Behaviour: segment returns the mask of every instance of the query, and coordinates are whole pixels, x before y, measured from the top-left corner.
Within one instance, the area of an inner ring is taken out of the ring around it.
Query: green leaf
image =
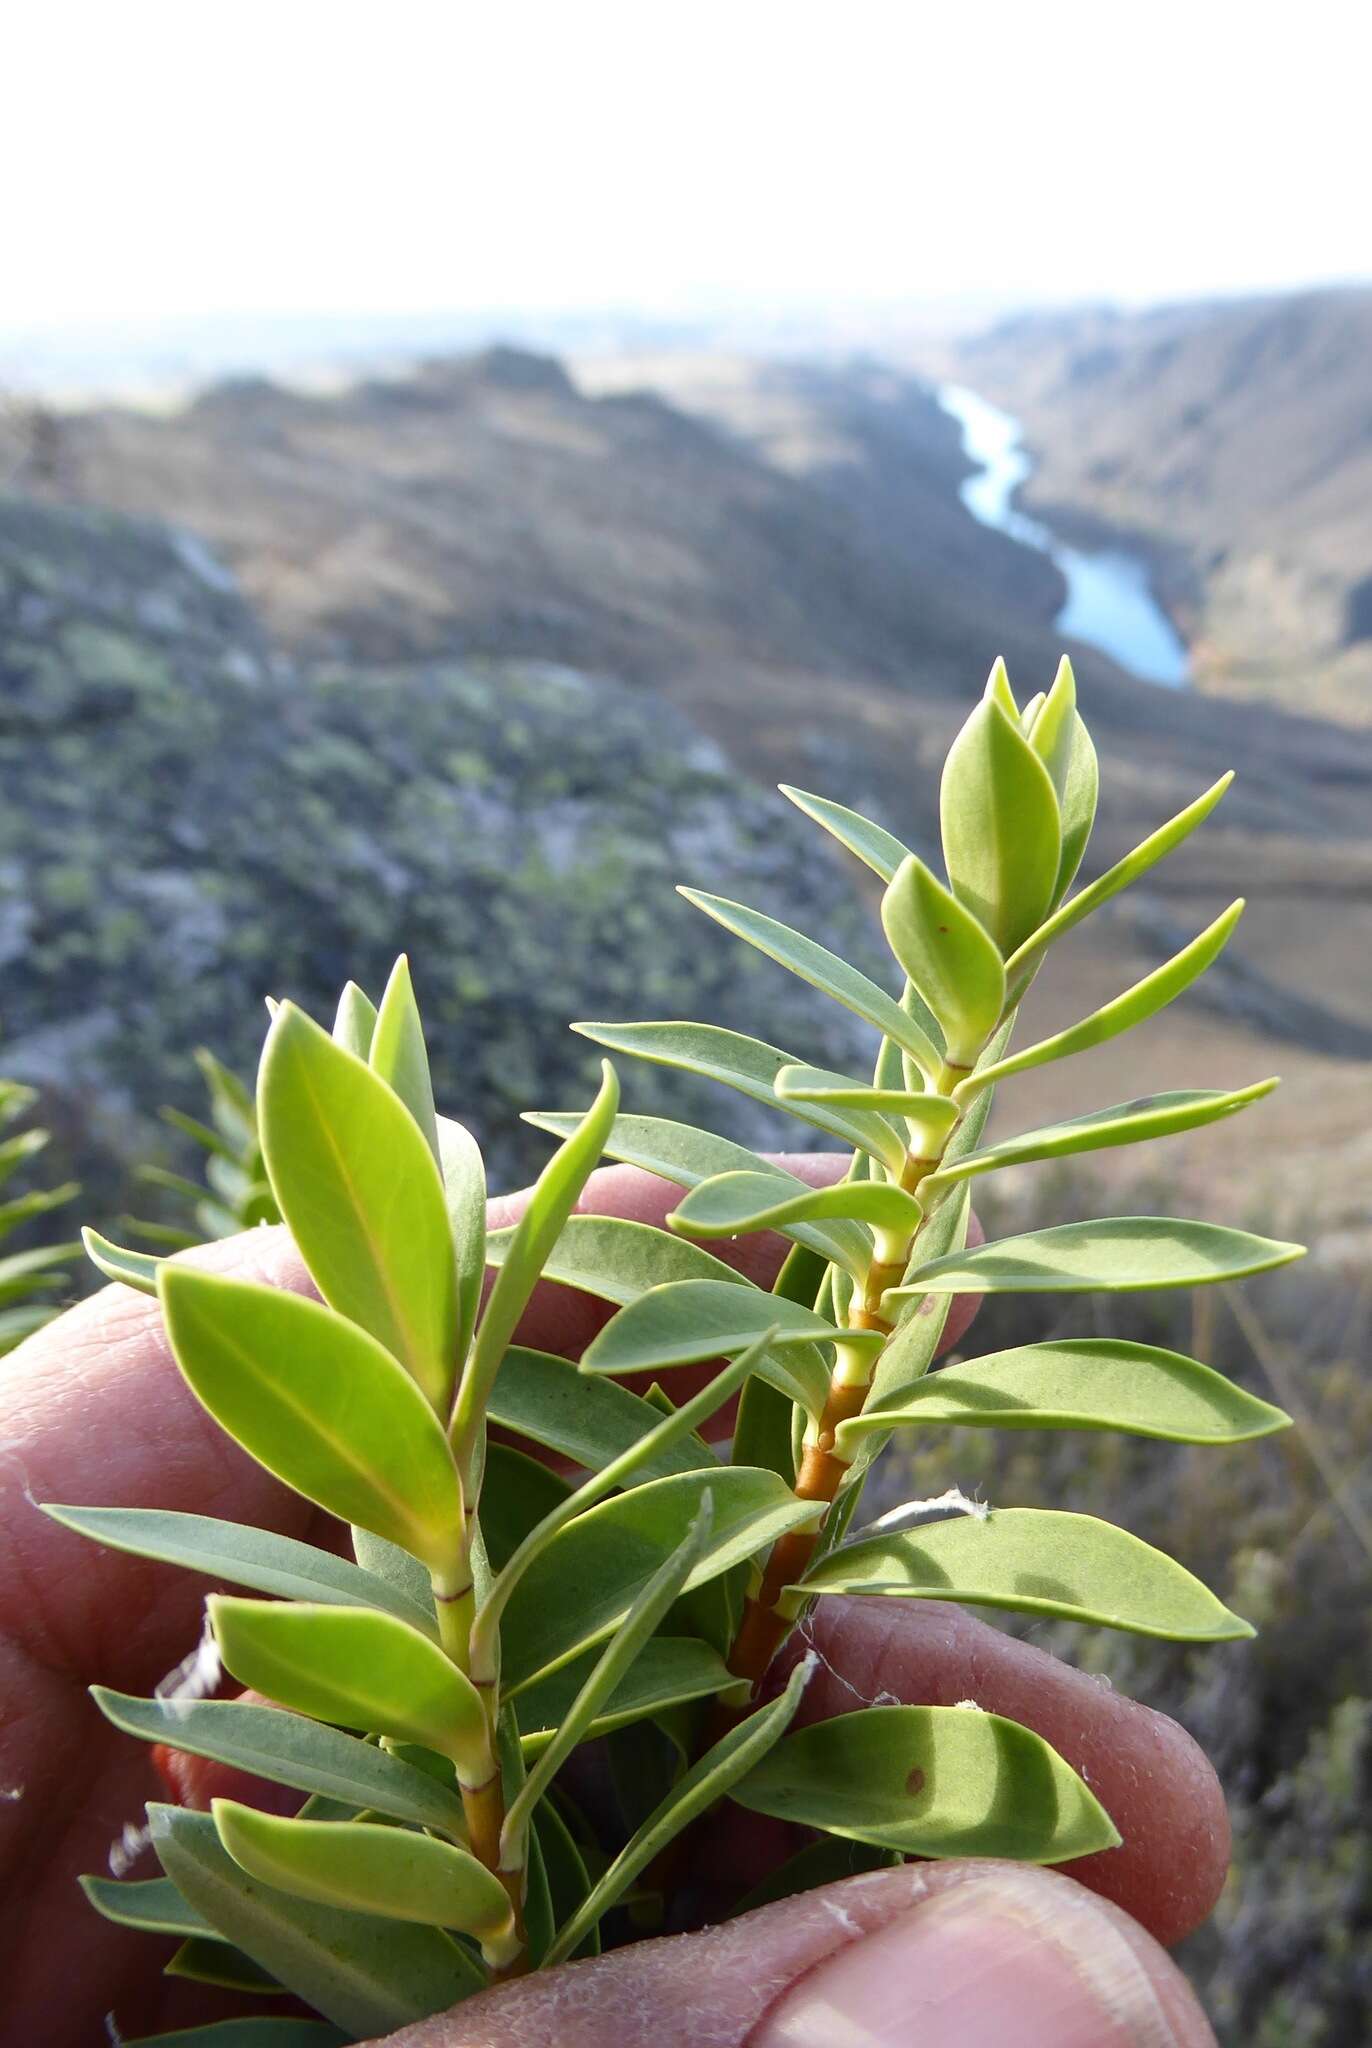
[[[488,1940],[509,1930],[511,1903],[500,1880],[467,1850],[428,1836],[370,1822],[318,1822],[284,1818],[221,1797],[212,1802],[212,1815],[222,1844],[236,1863],[257,1881],[309,1901],[472,1934]]]
[[[512,1592],[501,1626],[503,1674],[506,1693],[516,1693],[602,1639],[619,1624],[643,1585],[683,1540],[707,1489],[714,1497],[715,1518],[706,1552],[687,1580],[687,1588],[710,1581],[816,1515],[814,1504],[801,1502],[774,1473],[739,1467],[676,1475],[633,1488],[577,1515],[529,1565]]]
[[[878,825],[847,807],[784,784],[779,786],[780,793],[839,841],[885,881],[889,880],[909,852],[901,841]]]
[[[943,771],[940,801],[943,848],[953,893],[975,916],[1005,955],[1009,955],[1038,927],[1051,906],[1063,852],[1058,801],[1047,769],[994,695],[987,694],[954,740]]]
[[[732,1797],[750,1810],[922,1858],[995,1857],[1045,1865],[1119,1846],[1121,1838],[1104,1809],[1074,1770],[1040,1736],[1010,1720],[969,1706],[881,1706],[822,1720],[784,1739],[733,1790]]]
[[[454,1251],[441,1179],[430,1147],[407,1107],[380,1076],[335,1043],[293,1004],[283,1004],[268,1033],[259,1076],[259,1117],[263,1151],[280,1210],[324,1299],[378,1340],[408,1369],[435,1407],[446,1413],[455,1371],[458,1316]]]
[[[156,1296],[156,1272],[163,1261],[157,1257],[121,1248],[92,1229],[84,1227],[81,1234],[87,1255],[100,1272],[109,1280],[130,1286],[143,1293]]]
[[[265,2016],[223,2020],[152,2036],[141,2036],[124,2044],[124,2048],[337,2048],[356,2037],[324,2022],[299,2018]]]
[[[464,1471],[470,1462],[482,1425],[485,1407],[503,1357],[534,1288],[584,1186],[599,1159],[618,1106],[618,1083],[611,1065],[603,1061],[601,1089],[574,1136],[568,1139],[543,1169],[518,1223],[501,1242],[500,1270],[479,1323],[476,1340],[462,1374],[452,1424],[452,1435]],[[485,1257],[492,1263],[489,1239]]]
[[[97,1686],[91,1689],[96,1704],[114,1727],[141,1740],[164,1744],[308,1792],[387,1814],[397,1820],[452,1833],[466,1832],[458,1794],[426,1773],[353,1736],[278,1708],[230,1700],[140,1699]]]
[[[416,1553],[435,1571],[447,1570],[462,1521],[461,1488],[444,1433],[416,1383],[377,1340],[319,1303],[284,1291],[176,1265],[162,1266],[158,1286],[174,1355],[189,1385],[216,1420],[264,1466],[315,1503]]]
[[[1018,725],[1025,722],[1025,715],[1019,711],[1010,683],[1004,657],[998,656],[993,663],[984,692],[985,699],[996,703],[1012,721]],[[1042,699],[1042,692],[1030,701],[1035,710]],[[1026,706],[1026,714],[1030,707]]]
[[[519,1843],[537,1805],[576,1746],[589,1737],[590,1730],[661,1623],[704,1554],[713,1517],[712,1495],[705,1491],[687,1535],[638,1592],[623,1621],[593,1665],[508,1810],[502,1837],[502,1865],[510,1847]]]
[[[786,1103],[802,1102],[864,1108],[919,1119],[939,1132],[950,1129],[961,1113],[958,1103],[932,1092],[905,1086],[862,1082],[801,1064],[781,1069],[775,1082],[778,1100]]]
[[[487,1186],[484,1162],[477,1142],[461,1123],[441,1117],[437,1120],[440,1165],[455,1254],[458,1284],[458,1325],[454,1353],[459,1362],[466,1358],[477,1318],[485,1269]]]
[[[163,1970],[165,1976],[237,1991],[261,1997],[284,1994],[285,1989],[241,1951],[216,1936],[212,1939],[194,1936],[183,1941]]]
[[[792,1721],[814,1660],[808,1658],[793,1670],[780,1696],[742,1721],[681,1776],[667,1797],[634,1834],[569,1921],[564,1924],[545,1960],[548,1966],[564,1961],[575,1952],[586,1932],[604,1916],[660,1851],[700,1814],[708,1810],[766,1755]]]
[[[970,1068],[1000,1022],[1006,992],[1005,971],[997,945],[975,915],[953,896],[916,856],[910,855],[894,876],[882,900],[882,920],[891,949],[911,983],[922,995],[943,1031],[950,1065]]]
[[[738,1683],[716,1648],[693,1637],[655,1636],[643,1643],[629,1669],[596,1708],[594,1719],[580,1739],[586,1740],[675,1706],[727,1690]],[[595,1665],[594,1650],[521,1691],[518,1702],[522,1744],[527,1758],[539,1755],[558,1731]]]
[[[213,1594],[208,1603],[211,1625],[226,1668],[246,1686],[278,1704],[314,1718],[429,1747],[454,1760],[463,1783],[482,1784],[491,1772],[484,1706],[470,1680],[428,1636],[393,1617],[368,1608],[258,1601]]]
[[[1071,1027],[981,1068],[959,1085],[958,1095],[963,1098],[1013,1074],[1067,1057],[1108,1041],[1148,1019],[1173,1001],[1204,973],[1225,946],[1244,909],[1244,899],[1237,899],[1225,912],[1175,956],[1109,1003]]]
[[[840,1330],[805,1308],[752,1289],[724,1287],[712,1281],[684,1281],[649,1290],[614,1316],[584,1351],[580,1369],[585,1374],[660,1371],[721,1356],[730,1357],[775,1331],[756,1367],[760,1376],[813,1413],[823,1410],[830,1374],[815,1344],[836,1341],[878,1351],[883,1341],[881,1333]]]
[[[1161,827],[1104,874],[1060,906],[1046,922],[1030,934],[1006,963],[1012,1001],[1018,1000],[1050,945],[1090,914],[1137,879],[1181,844],[1217,805],[1234,779],[1231,770],[1186,808]]]
[[[108,1921],[137,1930],[186,1938],[197,1937],[221,1941],[225,1938],[185,1899],[168,1877],[141,1881],[118,1881],[96,1876],[81,1876],[78,1881],[90,1904]]]
[[[488,1406],[488,1420],[557,1452],[590,1469],[598,1471],[657,1426],[661,1414],[638,1396],[607,1378],[587,1378],[572,1361],[513,1345],[504,1356]],[[668,1445],[640,1469],[645,1479],[715,1464],[715,1453],[695,1438]]]
[[[161,1510],[45,1505],[43,1510],[64,1526],[114,1550],[184,1567],[215,1580],[223,1580],[284,1599],[370,1606],[394,1615],[430,1634],[436,1633],[434,1619],[392,1583],[329,1552],[272,1532],[192,1514]]]
[[[378,1916],[318,1906],[251,1881],[224,1851],[210,1815],[163,1805],[150,1805],[149,1816],[155,1850],[167,1872],[192,1905],[265,1970],[356,2039],[382,2035],[443,2010],[484,1985],[484,1977],[471,1957],[437,1927],[405,1927]]]
[[[689,1189],[716,1174],[741,1170],[767,1176],[794,1193],[809,1184],[745,1147],[679,1123],[652,1117],[618,1116],[605,1143],[605,1155],[655,1174]],[[858,1233],[837,1234],[801,1224],[793,1226],[787,1232],[794,1240],[820,1252],[826,1259],[837,1255],[836,1244],[843,1241],[853,1253],[862,1248]],[[525,1113],[523,1120],[540,1128],[563,1136],[576,1119],[557,1114]]]
[[[1053,1510],[995,1509],[984,1518],[960,1515],[910,1531],[870,1538],[833,1552],[805,1576],[804,1594],[834,1592],[947,1600],[1084,1621],[1149,1636],[1178,1640],[1215,1641],[1250,1637],[1255,1632],[1178,1563],[1126,1531],[1092,1517]]]
[[[867,1152],[898,1173],[904,1160],[904,1143],[898,1132],[883,1116],[780,1101],[774,1083],[781,1068],[798,1065],[795,1056],[757,1040],[713,1026],[674,1022],[622,1024],[578,1023],[570,1028],[596,1043],[651,1062],[721,1082],[765,1106],[787,1108],[804,1122]]]
[[[492,1572],[500,1572],[530,1534],[550,1516],[561,1513],[574,1492],[569,1481],[543,1463],[507,1445],[489,1445],[480,1526]]]
[[[366,1060],[372,1071],[385,1081],[410,1112],[424,1136],[436,1161],[442,1164],[429,1061],[420,1014],[414,992],[407,956],[401,953],[394,964],[377,1014]]]
[[[931,1197],[956,1182],[1004,1167],[1136,1143],[1196,1128],[1227,1117],[1270,1094],[1278,1084],[1274,1078],[1231,1092],[1203,1090],[1170,1092],[1139,1098],[1018,1135],[964,1155],[928,1177],[921,1191]]]
[[[889,1291],[887,1301],[925,1293],[957,1293],[1123,1291],[1182,1287],[1240,1278],[1278,1266],[1303,1255],[1303,1247],[1204,1222],[1184,1219],[1123,1217],[1056,1226],[988,1243],[915,1267],[902,1288]]]
[[[1243,1390],[1204,1364],[1168,1350],[1115,1339],[1085,1339],[1030,1345],[945,1367],[889,1402],[878,1402],[838,1427],[837,1447],[840,1457],[871,1432],[932,1423],[996,1428],[1114,1430],[1171,1441],[1197,1443],[1231,1443],[1266,1435],[1290,1424],[1281,1410]]]
[[[942,1063],[938,1048],[902,1006],[867,977],[811,939],[762,914],[726,899],[682,887],[678,893],[722,926],[869,1023],[903,1049],[931,1082],[939,1074]]]
[[[797,1182],[794,1193],[779,1187],[770,1176],[732,1171],[696,1186],[667,1219],[672,1229],[694,1237],[729,1237],[760,1229],[783,1229],[796,1222],[826,1222],[837,1219],[860,1223],[875,1231],[908,1240],[914,1235],[923,1214],[919,1203],[895,1184],[843,1180],[818,1189]],[[829,1256],[862,1280],[872,1260],[872,1244],[863,1236],[851,1247],[841,1239]]]
[[[552,1800],[544,1800],[535,1818],[534,1831],[543,1860],[548,1883],[550,1910],[554,1929],[574,1911],[589,1891],[590,1882],[580,1848]],[[570,1960],[601,1953],[598,1930],[591,1931]]]
[[[431,1574],[421,1561],[405,1549],[354,1524],[350,1531],[353,1556],[364,1571],[388,1583],[409,1604],[404,1617],[430,1637],[437,1636],[436,1605]],[[373,1601],[369,1603],[343,1603],[380,1605]]]
[[[0,1301],[18,1299],[42,1288],[60,1286],[65,1277],[62,1273],[49,1270],[81,1255],[80,1243],[65,1243],[42,1247],[0,1259]]]
[[[334,1041],[365,1063],[368,1059],[378,1015],[376,1006],[355,982],[349,981],[340,996],[332,1032]]]
[[[655,1286],[676,1282],[706,1280],[760,1293],[746,1277],[708,1252],[654,1226],[614,1216],[570,1216],[542,1267],[543,1277],[624,1306]],[[492,1232],[487,1243],[487,1262],[503,1268],[510,1256],[515,1226]]]
[[[1076,687],[1071,662],[1063,655],[1052,689],[1037,708],[1033,717],[1024,719],[1022,728],[1035,752],[1045,761],[1057,795],[1062,817],[1062,854],[1054,894],[1055,904],[1062,897],[1077,871],[1086,848],[1095,817],[1099,775],[1094,746],[1076,708]]]

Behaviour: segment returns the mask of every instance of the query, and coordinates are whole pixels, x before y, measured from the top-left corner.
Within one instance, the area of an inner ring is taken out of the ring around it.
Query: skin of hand
[[[1224,1880],[1230,1842],[1221,1793],[1207,1762],[1179,1726],[960,1611],[940,1604],[827,1600],[806,1627],[822,1661],[801,1708],[807,1721],[881,1697],[922,1704],[973,1700],[1036,1728],[1085,1774],[1125,1835],[1125,1847],[1054,1872],[988,1862],[914,1864],[851,1879],[701,1931],[655,1939],[493,1990],[391,2038],[388,2048],[884,2048],[909,2042],[923,2048],[1204,2048],[1214,2037],[1165,1949],[1206,1917]],[[105,1289],[23,1344],[0,1369],[0,2045],[87,2048],[111,2013],[125,2036],[245,2010],[243,2000],[158,1975],[173,1946],[108,1925],[79,1896],[77,1874],[105,1871],[110,1847],[150,1797],[166,1796],[148,1752],[106,1725],[85,1694],[93,1681],[147,1694],[199,1638],[205,1584],[186,1573],[100,1549],[40,1515],[36,1501],[160,1506],[241,1520],[338,1548],[339,1528],[256,1466],[202,1410],[174,1368],[153,1302],[119,1286]],[[726,1807],[701,1838],[691,1878],[706,1901],[723,1875],[747,1886],[791,1846],[777,1825]],[[298,1256],[282,1230],[260,1230],[187,1256],[242,1278],[309,1291]],[[602,1305],[549,1286],[532,1302],[520,1340],[574,1357],[610,1312]],[[611,1167],[592,1177],[580,1208],[659,1223],[678,1197],[660,1180]],[[784,1246],[762,1234],[724,1247],[725,1256],[766,1284]],[[198,1805],[225,1775],[178,1757],[172,1779]],[[796,1155],[783,1162],[817,1184],[833,1177],[833,1155]],[[492,1204],[493,1224],[518,1214],[517,1195]],[[959,1303],[945,1342],[955,1343],[972,1309]]]

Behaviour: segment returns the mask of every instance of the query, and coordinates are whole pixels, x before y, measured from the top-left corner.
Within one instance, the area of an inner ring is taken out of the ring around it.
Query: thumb
[[[1005,1863],[963,1862],[887,1869],[783,1901],[704,1932],[646,1942],[483,1993],[454,2011],[390,2036],[383,2048],[659,2048],[832,2048],[841,2041],[867,2048],[1120,2048],[1214,2048],[1214,2038],[1185,1980],[1163,1950],[1121,1910],[1059,1874]]]

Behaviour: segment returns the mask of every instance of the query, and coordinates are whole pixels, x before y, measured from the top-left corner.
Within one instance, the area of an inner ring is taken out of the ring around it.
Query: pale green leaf
[[[910,1531],[872,1537],[832,1552],[805,1576],[804,1594],[836,1592],[945,1600],[1057,1616],[1170,1640],[1215,1641],[1250,1637],[1254,1632],[1182,1566],[1128,1532],[1089,1516],[1052,1510],[996,1509],[984,1517],[960,1515]]]
[[[89,1902],[107,1921],[138,1930],[186,1938],[197,1937],[221,1941],[225,1938],[186,1900],[168,1877],[140,1881],[116,1880],[95,1876],[82,1876],[78,1881]]]
[[[991,1857],[1041,1864],[1054,1863],[1118,1846],[1120,1837],[1108,1815],[1074,1769],[1038,1735],[1017,1723],[971,1706],[896,1706],[864,1709],[819,1722],[785,1738],[735,1786],[731,1797],[752,1811],[907,1854],[930,1858]]]
[[[1203,974],[1225,946],[1244,909],[1244,899],[1237,899],[1225,912],[1175,956],[1113,1000],[1073,1026],[982,1067],[958,1086],[959,1097],[966,1097],[1008,1076],[1067,1057],[1108,1041],[1148,1019],[1177,998]]]
[[[240,1950],[218,1938],[192,1936],[182,1942],[162,1972],[166,1977],[215,1986],[260,1997],[285,1996],[285,1987],[280,1985]]]
[[[706,1490],[714,1496],[714,1520],[706,1552],[687,1580],[687,1588],[706,1583],[770,1545],[785,1532],[815,1518],[814,1504],[801,1502],[775,1473],[740,1467],[723,1467],[653,1481],[606,1500],[575,1517],[527,1568],[510,1597],[500,1629],[505,1690],[515,1693],[604,1638],[622,1619],[644,1584],[684,1539]]]
[[[416,1383],[377,1340],[319,1303],[285,1291],[176,1265],[163,1265],[158,1286],[174,1354],[187,1382],[215,1419],[267,1469],[326,1510],[409,1549],[440,1573],[448,1568],[462,1524],[461,1488],[443,1430]]]
[[[655,1429],[662,1417],[657,1410],[638,1396],[607,1378],[588,1378],[569,1360],[512,1345],[503,1359],[488,1406],[488,1420],[557,1452],[590,1469],[599,1470]],[[639,1469],[645,1480],[716,1463],[714,1452],[696,1438],[689,1438],[666,1447]]]
[[[376,1018],[366,1059],[370,1069],[386,1082],[410,1112],[424,1136],[436,1161],[441,1161],[431,1075],[420,1014],[414,992],[407,957],[402,953],[394,964]]]
[[[1179,846],[1216,806],[1234,780],[1231,770],[1175,817],[1159,828],[1114,866],[1061,905],[1039,928],[1030,934],[1006,963],[1012,1000],[1018,1000],[1050,945],[1101,905],[1126,888]]]
[[[661,1635],[644,1642],[628,1670],[596,1708],[595,1716],[581,1739],[585,1740],[672,1707],[725,1691],[738,1684],[716,1647],[695,1638]],[[538,1756],[560,1728],[595,1664],[594,1650],[523,1690],[517,1700],[522,1744],[527,1757]]]
[[[1204,1222],[1185,1219],[1124,1217],[1055,1226],[989,1243],[921,1265],[908,1274],[904,1288],[892,1290],[886,1299],[898,1301],[910,1294],[953,1293],[1121,1291],[1181,1287],[1237,1279],[1284,1264],[1302,1255],[1303,1247]]]
[[[466,1849],[421,1834],[364,1821],[334,1822],[304,1821],[268,1813],[219,1797],[210,1809],[221,1841],[234,1861],[258,1881],[308,1901],[430,1926],[441,1926],[489,1939],[509,1930],[511,1903],[499,1878]]]
[[[797,1184],[794,1193],[780,1188],[770,1176],[729,1171],[691,1189],[667,1219],[672,1229],[693,1237],[732,1237],[751,1231],[784,1227],[798,1221],[823,1223],[835,1218],[860,1223],[880,1233],[912,1238],[922,1217],[921,1204],[894,1183],[840,1181],[818,1189]],[[872,1256],[871,1243],[864,1242],[859,1257],[833,1256],[859,1279],[864,1278]]]
[[[889,880],[909,852],[901,841],[878,825],[847,807],[783,784],[779,792],[827,831],[885,881]]]
[[[356,983],[348,981],[340,997],[332,1031],[334,1041],[365,1063],[368,1059],[377,1020],[377,1008]]]
[[[922,1192],[931,1196],[960,1180],[1004,1167],[1137,1143],[1189,1130],[1227,1117],[1270,1094],[1278,1084],[1274,1077],[1231,1092],[1205,1090],[1168,1092],[1132,1100],[1011,1137],[950,1162],[926,1179]]]
[[[280,1210],[325,1301],[374,1336],[409,1370],[435,1407],[445,1413],[455,1374],[458,1316],[455,1259],[442,1182],[433,1154],[413,1117],[387,1083],[290,1004],[284,1004],[268,1033],[259,1076],[258,1109],[263,1151]]]
[[[127,1285],[147,1295],[156,1296],[156,1275],[162,1260],[155,1256],[121,1248],[91,1228],[83,1228],[81,1235],[87,1255],[106,1279]]]
[[[465,1359],[475,1327],[485,1269],[487,1186],[484,1162],[477,1142],[461,1123],[443,1117],[437,1119],[439,1158],[455,1253],[458,1287],[458,1324],[454,1353],[459,1362]]]
[[[863,1019],[903,1049],[932,1082],[942,1064],[938,1048],[902,1006],[871,980],[815,941],[760,913],[720,897],[685,888],[678,892],[735,936],[744,940]]]
[[[632,1301],[652,1287],[688,1280],[707,1280],[759,1292],[747,1278],[705,1250],[654,1226],[612,1216],[579,1215],[569,1217],[542,1267],[543,1277],[622,1305]],[[503,1269],[510,1256],[517,1225],[489,1233],[486,1256],[489,1263]]]
[[[380,2037],[444,2009],[483,1986],[485,1979],[476,1964],[458,1944],[436,1927],[405,1926],[377,1916],[315,1905],[251,1881],[222,1849],[211,1815],[154,1804],[148,1808],[154,1848],[168,1875],[198,1911],[265,1970],[354,2038]]]
[[[436,1630],[432,1612],[417,1605],[395,1584],[332,1553],[276,1533],[198,1515],[165,1510],[45,1505],[43,1511],[65,1526],[111,1549],[184,1567],[217,1581],[225,1581],[284,1599],[370,1606],[394,1615],[429,1634]]]
[[[959,1105],[948,1098],[920,1089],[912,1089],[898,1081],[889,1086],[882,1083],[864,1083],[801,1064],[781,1069],[775,1084],[778,1099],[784,1103],[801,1102],[867,1109],[876,1112],[892,1112],[919,1122],[932,1134],[940,1135],[955,1124],[961,1112]]]
[[[895,874],[882,900],[882,922],[894,956],[937,1020],[945,1038],[949,1065],[970,1068],[999,1024],[1006,994],[1005,972],[998,946],[976,916],[938,881],[921,860],[911,854]]]
[[[384,1813],[399,1821],[461,1835],[466,1830],[458,1793],[427,1774],[355,1736],[278,1708],[231,1700],[142,1699],[93,1686],[92,1698],[113,1726],[144,1741],[164,1744],[311,1793]]]
[[[454,1760],[464,1783],[482,1783],[491,1771],[484,1703],[468,1678],[427,1635],[373,1609],[317,1604],[269,1602],[212,1594],[208,1604],[211,1624],[225,1667],[247,1687],[279,1705],[316,1719],[429,1747]]]
[[[1047,769],[999,702],[988,693],[964,725],[948,754],[942,777],[940,803],[943,849],[953,892],[987,930],[1003,954],[1010,955],[1040,924],[1052,904],[1062,853],[1060,809]]]
[[[775,1092],[775,1079],[781,1068],[798,1065],[795,1056],[757,1040],[713,1026],[678,1022],[627,1023],[578,1023],[571,1029],[599,1044],[654,1063],[720,1082],[767,1106],[787,1108],[804,1122],[867,1152],[898,1173],[904,1158],[904,1142],[894,1126],[883,1116],[861,1111],[844,1111],[815,1104],[782,1102]]]
[[[935,1423],[996,1428],[1114,1430],[1171,1441],[1197,1443],[1230,1443],[1262,1436],[1289,1425],[1283,1411],[1247,1393],[1204,1364],[1171,1351],[1117,1339],[1081,1339],[1024,1346],[945,1367],[890,1401],[871,1403],[861,1415],[841,1424],[837,1433],[838,1455],[846,1457],[864,1436],[876,1431]]]

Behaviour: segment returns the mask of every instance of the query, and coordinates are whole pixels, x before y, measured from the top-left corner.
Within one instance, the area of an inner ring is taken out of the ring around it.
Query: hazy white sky
[[[873,0],[633,0],[441,0],[173,0],[25,0],[0,35],[1,328],[191,316],[617,306],[653,310],[994,293],[1036,299],[1104,295],[1141,299],[1372,274],[1368,144],[1372,14],[1365,0],[1243,0],[878,4]]]

